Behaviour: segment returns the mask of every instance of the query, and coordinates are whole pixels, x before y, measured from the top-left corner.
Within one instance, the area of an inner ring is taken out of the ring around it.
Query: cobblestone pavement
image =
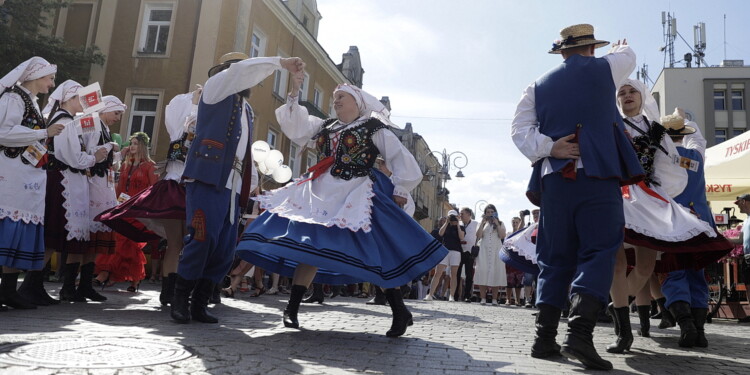
[[[533,359],[528,355],[534,332],[532,309],[463,303],[406,301],[416,321],[403,338],[393,339],[383,336],[390,325],[390,309],[385,306],[367,306],[364,299],[336,297],[320,304],[302,305],[300,318],[303,330],[284,329],[280,322],[287,295],[252,297],[240,293],[239,299],[223,299],[224,303],[211,309],[222,319],[219,324],[175,324],[170,321],[168,311],[159,305],[157,285],[143,283],[144,289],[135,294],[111,288],[103,292],[110,300],[104,303],[68,304],[25,311],[11,310],[0,313],[0,374],[289,374],[293,373],[320,374],[376,373],[393,374],[480,374],[503,373],[542,374],[573,374],[586,372],[579,363],[562,359],[551,361]],[[747,345],[750,334],[750,325],[715,320],[706,326],[710,348],[687,350],[676,347],[678,329],[660,330],[652,327],[652,338],[636,337],[631,354],[610,355],[603,349],[613,338],[611,324],[597,326],[594,343],[604,358],[613,362],[615,370],[609,373],[667,374],[747,374],[750,368],[750,352]],[[107,355],[118,360],[147,360],[150,355],[173,362],[115,368]],[[55,353],[40,349],[19,356],[18,352],[45,343],[54,343],[60,347]],[[164,344],[164,348],[134,352],[131,343]],[[636,315],[630,315],[634,331],[638,327]],[[96,364],[95,368],[79,368],[83,362]],[[563,322],[558,340],[562,341]]]

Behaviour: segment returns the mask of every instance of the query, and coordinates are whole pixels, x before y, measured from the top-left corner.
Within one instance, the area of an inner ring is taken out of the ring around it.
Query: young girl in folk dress
[[[113,254],[107,255],[99,255],[96,260],[97,280],[99,284],[112,283],[130,280],[131,284],[127,290],[131,292],[137,291],[140,282],[145,276],[145,269],[146,259],[142,251],[146,243],[135,242],[116,232],[117,251]],[[125,201],[134,195],[144,190],[156,182],[155,164],[151,159],[148,152],[149,139],[148,135],[142,132],[136,132],[130,138],[130,146],[124,149],[125,159],[122,166],[116,192],[120,200]]]

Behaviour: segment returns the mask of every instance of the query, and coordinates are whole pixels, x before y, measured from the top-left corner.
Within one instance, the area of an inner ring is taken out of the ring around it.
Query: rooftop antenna
[[[707,66],[706,61],[702,58],[706,55],[704,52],[706,48],[706,38],[705,23],[700,22],[693,27],[694,31],[694,55],[696,62],[696,66],[700,67],[701,63]]]
[[[723,28],[724,46],[724,60],[726,60],[727,59],[726,54],[726,45],[727,47],[726,38],[726,14],[724,14],[723,21]]]
[[[648,75],[648,66],[644,63],[637,71],[637,80],[640,80],[644,82],[644,84],[648,84],[649,80],[653,86],[653,82]]]
[[[677,23],[676,18],[672,17],[671,13],[662,11],[662,21],[664,36],[666,44],[663,48],[662,46],[662,51],[666,50],[665,57],[669,57],[669,67],[673,68],[675,63],[674,52],[674,41],[677,34]]]

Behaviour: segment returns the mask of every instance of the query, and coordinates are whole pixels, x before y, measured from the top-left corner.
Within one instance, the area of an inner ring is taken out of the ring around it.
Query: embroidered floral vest
[[[335,153],[332,152],[332,125],[337,121],[331,118],[325,122],[322,129],[316,136],[316,147],[319,154],[319,159],[334,155],[335,160],[329,172],[334,176],[347,180],[357,177],[369,176],[379,151],[372,141],[372,136],[377,130],[389,127],[376,119],[372,118],[362,124],[345,130],[341,132]]]
[[[24,104],[24,112],[21,125],[33,130],[37,130],[46,129],[46,124],[42,116],[35,107],[30,96],[26,92],[16,85],[10,88],[6,88],[4,92],[0,94],[0,97],[9,92],[17,93],[21,98]],[[17,158],[23,153],[26,147],[8,147],[0,145],[0,151],[10,158]],[[25,164],[30,164],[25,158],[21,158],[21,161]]]
[[[659,123],[650,121],[644,115],[644,121],[650,125],[647,131],[639,134],[640,135],[631,134],[633,147],[640,163],[646,173],[644,181],[648,184],[653,184],[657,186],[660,185],[653,181],[654,169],[654,162],[657,149],[667,153],[661,146],[661,141],[666,133],[666,129]],[[637,133],[640,129],[626,119],[624,120]]]

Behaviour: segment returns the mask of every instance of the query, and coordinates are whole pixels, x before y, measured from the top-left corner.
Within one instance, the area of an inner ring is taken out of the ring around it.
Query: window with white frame
[[[336,118],[337,115],[336,115],[334,107],[334,102],[332,98],[330,100],[330,104],[329,108],[328,115],[330,118]]]
[[[315,155],[315,154],[308,152],[307,157],[307,168],[309,168],[317,163],[317,158]]]
[[[726,110],[726,91],[722,90],[714,90],[714,110]]]
[[[266,140],[269,145],[271,149],[276,149],[276,143],[278,135],[275,131],[269,129],[267,137],[267,140]]]
[[[149,138],[153,138],[155,120],[157,115],[157,111],[159,99],[159,95],[133,95],[132,97],[129,123],[128,136],[129,136],[136,132],[143,132],[147,134]]]
[[[173,8],[173,4],[167,3],[147,3],[145,6],[140,33],[139,52],[150,54],[166,54],[172,19]]]
[[[322,93],[320,89],[316,87],[314,90],[313,101],[313,103],[317,109],[322,109]]]
[[[253,32],[251,36],[251,45],[250,50],[248,55],[251,57],[262,57],[265,53],[265,49],[266,39],[263,33],[256,29]]]
[[[733,89],[731,92],[732,110],[738,111],[740,110],[744,110],[744,90],[737,90]]]
[[[727,129],[715,129],[715,141],[717,144],[723,142],[727,140]]]
[[[289,75],[287,69],[279,69],[275,71],[274,80],[274,84],[273,89],[274,93],[282,97],[285,97],[288,83]],[[281,53],[280,56],[284,56]]]
[[[299,100],[300,101],[307,101],[307,94],[310,76],[309,78],[309,74],[305,73],[305,77],[300,89]]]
[[[295,177],[299,175],[299,146],[291,142],[290,148],[290,152],[288,165],[292,172],[292,176]]]

